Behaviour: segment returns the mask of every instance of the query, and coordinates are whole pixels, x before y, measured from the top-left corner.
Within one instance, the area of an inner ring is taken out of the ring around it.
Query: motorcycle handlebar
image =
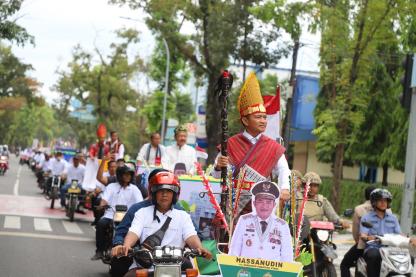
[[[183,255],[185,257],[195,258],[196,257],[203,257],[203,255],[199,254],[198,250],[196,249],[185,249]]]

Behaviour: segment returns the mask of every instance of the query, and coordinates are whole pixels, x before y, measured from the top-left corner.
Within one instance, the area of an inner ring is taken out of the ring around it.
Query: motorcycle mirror
[[[354,214],[354,210],[349,208],[350,209],[346,209],[344,212],[344,216],[346,217],[350,217]]]
[[[373,226],[374,225],[369,222],[364,222],[366,221],[362,222],[361,221],[361,225],[367,228],[372,228]]]

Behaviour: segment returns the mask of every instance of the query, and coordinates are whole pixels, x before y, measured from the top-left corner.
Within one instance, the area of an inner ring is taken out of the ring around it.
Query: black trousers
[[[105,251],[108,244],[110,243],[111,246],[112,242],[107,242],[106,239],[106,233],[109,227],[110,229],[112,224],[113,224],[113,220],[108,218],[103,217],[97,222],[96,227],[96,251],[101,251],[101,252]]]
[[[381,264],[381,256],[378,248],[371,248],[367,250],[366,250],[364,254],[364,258],[367,264],[367,273],[368,277],[379,277]]]
[[[363,254],[364,249],[357,249],[357,244],[354,244],[345,255],[340,265],[340,267],[341,277],[351,277],[350,268],[355,266],[357,261]]]
[[[97,209],[98,205],[99,206],[101,199],[100,197],[95,197],[95,196],[91,198],[92,204],[92,209],[94,216],[94,223],[97,224],[99,220],[104,214],[105,211],[102,209]]]

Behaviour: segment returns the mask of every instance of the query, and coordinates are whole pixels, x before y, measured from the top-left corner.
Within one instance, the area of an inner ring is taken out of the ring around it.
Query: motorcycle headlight
[[[317,232],[317,236],[320,240],[324,242],[328,240],[329,236],[329,231],[327,230],[318,230]]]
[[[182,257],[182,249],[178,247],[175,247],[173,250],[173,256],[176,257]]]
[[[160,248],[156,248],[155,251],[155,257],[157,258],[161,258],[163,255],[163,250]]]
[[[395,268],[396,268],[401,272],[406,272],[408,269],[408,262],[404,263],[399,262],[395,261],[392,261],[393,264]]]
[[[172,251],[171,253],[172,250],[170,246],[165,246],[164,249],[164,253],[167,255],[172,255]]]

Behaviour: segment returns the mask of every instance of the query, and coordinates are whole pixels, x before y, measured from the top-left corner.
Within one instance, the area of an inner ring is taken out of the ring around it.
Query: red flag
[[[264,103],[265,109],[266,107],[267,119],[267,127],[264,133],[264,134],[273,139],[276,140],[281,137],[280,136],[280,87],[277,87],[275,96],[267,95],[268,96],[263,96]]]

